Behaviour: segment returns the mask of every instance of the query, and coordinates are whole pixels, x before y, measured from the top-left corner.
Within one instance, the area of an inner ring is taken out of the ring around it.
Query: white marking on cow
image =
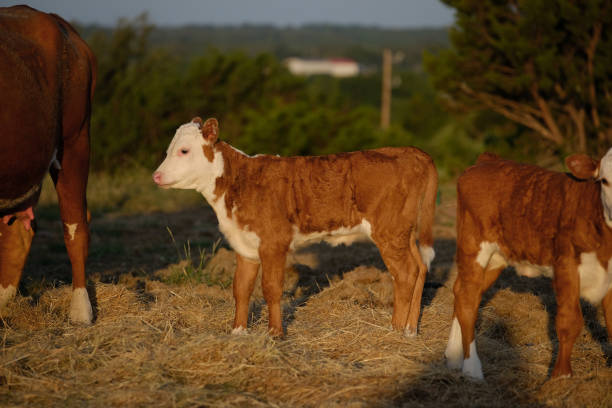
[[[457,318],[455,317],[452,322],[450,331],[449,338],[445,352],[445,356],[447,361],[447,367],[451,369],[461,369],[463,365],[464,354],[463,353],[461,328]]]
[[[463,363],[462,373],[474,379],[480,380],[484,380],[481,363],[478,356],[476,349],[475,341],[471,341],[469,348],[469,358],[465,359]]]
[[[426,266],[428,271],[430,270],[431,263],[435,256],[435,252],[433,248],[429,246],[423,246],[418,248],[423,262]]]
[[[219,228],[235,251],[245,258],[252,261],[259,261],[259,255],[258,251],[261,240],[255,232],[249,230],[248,225],[243,228],[239,226],[235,216],[236,206],[229,217],[227,214],[225,200],[225,193],[217,200],[209,201],[217,216],[219,224]]]
[[[204,139],[197,124],[192,122],[183,125],[178,128],[167,150],[167,157],[156,171],[161,174],[160,186],[181,189],[194,189],[203,194],[210,204],[214,200],[215,180],[223,175],[224,165],[222,152],[215,152],[211,163],[205,155],[201,147],[211,145],[208,141]]]
[[[407,338],[415,338],[417,335],[417,329],[415,328],[411,328],[408,324],[404,330],[404,336]]]
[[[341,227],[337,229],[329,231],[319,231],[305,234],[300,232],[298,227],[294,225],[293,228],[293,237],[291,245],[291,249],[293,249],[311,243],[319,241],[325,241],[329,243],[333,246],[337,246],[341,244],[349,245],[358,241],[371,240],[371,225],[366,219],[362,219],[362,222],[352,227]]]
[[[15,296],[16,292],[16,287],[10,284],[6,287],[0,285],[0,309],[4,309],[10,300]]]
[[[476,262],[483,268],[487,268],[490,260],[494,253],[498,252],[500,249],[497,243],[487,242],[489,241],[484,241],[480,243],[480,250],[477,255]]]
[[[594,304],[598,304],[612,287],[612,264],[608,260],[607,270],[602,266],[597,257],[595,252],[581,253],[579,262],[578,271],[580,278],[580,293],[582,298]]]
[[[247,329],[241,326],[240,326],[233,328],[231,334],[234,335],[242,336],[243,335],[247,335],[248,333]]]
[[[65,223],[65,225],[67,229],[67,231],[70,237],[70,240],[73,241],[75,237],[76,230],[78,226],[78,223],[71,224]]]
[[[601,197],[603,206],[605,223],[612,229],[612,147],[601,160],[598,173],[596,176],[600,179],[604,179],[608,180],[608,185],[601,184]]]
[[[511,265],[515,268],[517,275],[532,278],[542,276],[552,278],[554,273],[552,266],[546,265],[535,265],[525,261],[519,262],[511,262]]]
[[[75,288],[73,290],[71,302],[70,313],[70,320],[74,323],[90,325],[93,318],[93,313],[90,301],[88,295],[86,288]]]

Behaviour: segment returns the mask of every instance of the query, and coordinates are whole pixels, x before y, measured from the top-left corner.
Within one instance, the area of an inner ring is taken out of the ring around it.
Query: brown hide
[[[612,232],[604,221],[600,183],[592,179],[580,180],[569,174],[549,171],[532,165],[520,164],[486,153],[477,159],[477,164],[467,169],[457,181],[457,256],[458,276],[454,286],[455,298],[455,314],[461,326],[464,358],[470,357],[470,344],[474,339],[474,330],[478,308],[482,294],[497,278],[504,267],[515,262],[527,262],[532,265],[547,266],[554,270],[553,285],[556,294],[558,309],[556,320],[557,333],[560,345],[558,358],[552,373],[553,377],[571,375],[570,358],[572,346],[583,325],[579,302],[580,284],[578,269],[582,253],[595,252],[602,267],[607,270],[608,261],[612,254]],[[503,260],[498,256],[488,264],[488,258],[478,258],[482,243],[498,244]],[[612,305],[606,313],[609,334],[612,321]],[[609,294],[604,300],[604,306],[612,303]]]
[[[365,219],[371,224],[371,236],[394,279],[394,308],[392,326],[415,335],[419,315],[421,296],[426,270],[416,245],[417,237],[421,246],[433,246],[432,228],[437,184],[437,174],[431,158],[417,148],[389,148],[317,157],[284,157],[262,155],[249,158],[221,141],[211,148],[222,153],[225,174],[216,181],[215,195],[218,199],[224,195],[226,215],[230,218],[235,218],[241,229],[253,232],[261,239],[259,254],[262,267],[262,285],[269,308],[271,333],[282,334],[280,308],[284,262],[295,232],[305,234],[330,231],[357,226]],[[258,268],[238,254],[238,265],[234,281],[234,293],[236,300],[236,317],[234,326],[237,330],[246,327],[248,302]],[[212,153],[205,153],[210,147],[204,146],[205,154],[210,160]]]
[[[258,156],[248,159],[221,141],[215,147],[222,151],[226,165],[224,176],[218,180],[215,192],[217,196],[225,195],[227,214],[236,206],[236,216],[240,224],[262,236],[286,234],[285,240],[289,241],[293,225],[297,226],[301,233],[329,231],[343,227],[354,227],[365,217],[373,226],[373,236],[389,234],[385,239],[390,239],[396,231],[409,229],[397,223],[407,221],[416,229],[417,207],[422,205],[427,183],[438,183],[431,157],[416,148],[389,148],[317,157],[298,157]],[[433,242],[431,234],[421,237],[422,244],[431,246]]]
[[[460,245],[463,251],[470,252],[478,251],[480,242],[485,241],[498,243],[507,257],[516,261],[526,261],[538,265],[553,265],[555,256],[555,243],[558,238],[566,238],[581,252],[596,251],[605,241],[602,234],[606,231],[601,201],[599,184],[592,180],[578,180],[570,174],[549,171],[532,165],[520,164],[507,160],[483,160],[479,158],[478,164],[467,169],[458,180],[457,188],[460,207],[458,215],[459,221],[469,217],[475,219],[474,227],[464,233],[460,228],[462,239]],[[612,248],[602,248],[602,262],[611,252]]]
[[[89,163],[89,129],[91,102],[95,85],[95,59],[90,49],[71,26],[58,16],[39,12],[27,6],[0,8],[0,97],[4,101],[0,110],[0,202],[8,203],[14,199],[18,203],[12,207],[6,205],[0,209],[0,216],[19,212],[36,204],[37,195],[23,202],[18,202],[20,197],[40,183],[50,167],[55,150],[61,170],[51,167],[51,174],[58,194],[61,217],[64,224],[77,225],[71,235],[65,228],[65,239],[73,270],[73,284],[75,288],[85,287],[84,267],[89,237],[88,232],[85,193]],[[4,286],[18,282],[20,271],[3,268],[0,272],[0,283]],[[12,244],[4,237],[21,235],[3,233],[2,252],[10,250]],[[1,228],[18,228],[20,222]]]

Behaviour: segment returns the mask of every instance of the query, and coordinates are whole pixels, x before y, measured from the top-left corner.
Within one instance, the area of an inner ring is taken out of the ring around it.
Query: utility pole
[[[382,84],[381,107],[381,120],[380,125],[383,130],[388,129],[390,124],[391,96],[392,65],[392,53],[390,49],[383,49],[382,74]]]

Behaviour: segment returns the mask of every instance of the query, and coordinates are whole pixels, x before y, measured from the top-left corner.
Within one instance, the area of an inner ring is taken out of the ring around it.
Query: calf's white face
[[[211,161],[204,153],[203,148],[214,143],[217,133],[216,121],[211,125],[208,120],[203,126],[200,119],[196,118],[191,122],[183,125],[178,128],[167,150],[167,155],[163,162],[153,174],[153,179],[161,188],[195,189],[203,193],[213,193],[215,179],[223,174],[223,161],[220,153],[215,153]]]
[[[607,224],[612,227],[612,149],[610,149],[602,159],[600,162],[598,178],[601,183],[601,195],[605,218]]]

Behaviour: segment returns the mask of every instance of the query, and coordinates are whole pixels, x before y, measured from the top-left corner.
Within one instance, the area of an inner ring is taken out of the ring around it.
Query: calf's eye
[[[600,178],[601,182],[604,186],[608,186],[609,183],[607,179],[605,178],[601,178],[601,180]]]
[[[184,155],[188,153],[189,151],[189,149],[181,149],[180,152],[181,155]]]

